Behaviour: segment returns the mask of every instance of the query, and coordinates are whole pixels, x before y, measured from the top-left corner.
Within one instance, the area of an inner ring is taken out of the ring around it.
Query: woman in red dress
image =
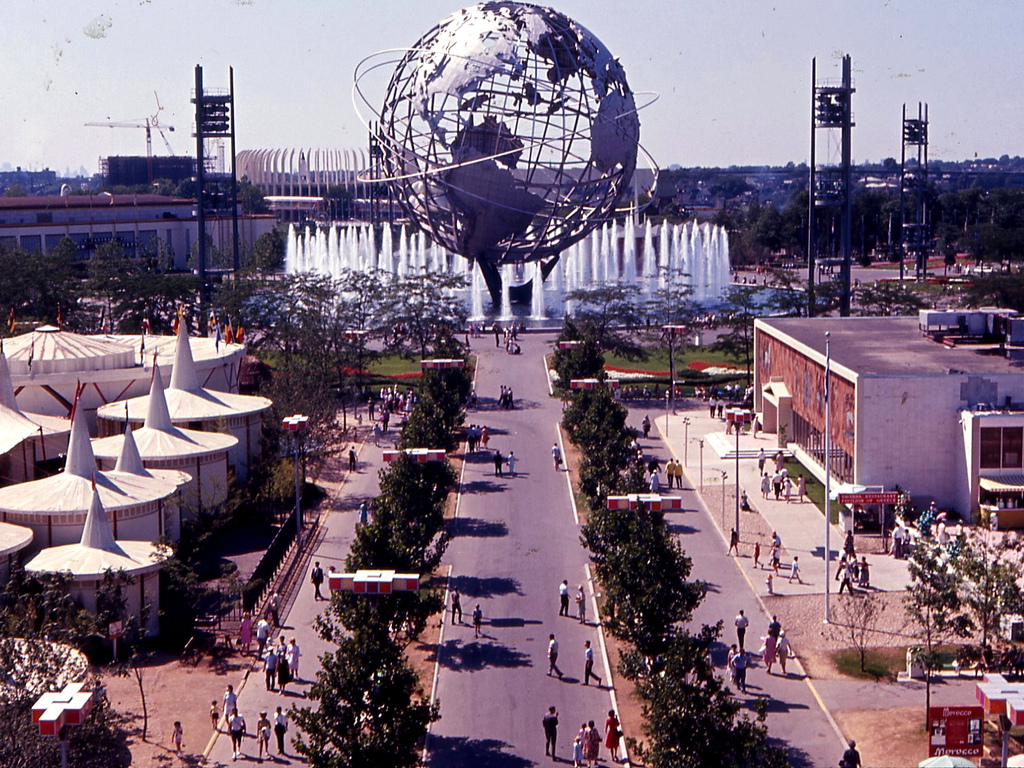
[[[609,710],[605,725],[605,746],[609,750],[612,762],[618,762],[618,749],[621,736],[620,722],[616,716],[614,710]]]

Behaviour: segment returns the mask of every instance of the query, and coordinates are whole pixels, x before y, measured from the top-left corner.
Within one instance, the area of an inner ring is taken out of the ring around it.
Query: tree
[[[253,244],[248,258],[243,260],[243,266],[250,268],[261,274],[275,273],[283,269],[286,253],[286,244],[285,239],[279,227],[261,235]]]
[[[925,308],[927,304],[922,297],[909,287],[898,282],[890,281],[878,281],[861,287],[857,292],[858,316],[901,316],[914,315],[920,309]]]
[[[850,595],[845,599],[838,602],[831,629],[834,636],[848,641],[858,652],[860,672],[866,672],[866,655],[872,638],[878,627],[884,605],[874,593],[867,593],[861,596]]]
[[[757,300],[757,288],[753,286],[734,286],[727,291],[726,302],[732,307],[732,311],[723,318],[722,323],[728,330],[712,344],[711,349],[723,352],[745,366],[748,381],[751,375],[751,368],[753,356],[753,320],[762,312]]]
[[[743,766],[760,766],[764,768],[783,768],[790,765],[785,750],[770,744],[764,721],[767,713],[767,699],[759,698],[754,719],[741,714],[742,704],[733,697],[711,665],[709,651],[720,635],[720,623],[714,627],[704,626],[696,636],[684,631],[673,639],[667,652],[656,660],[649,660],[633,650],[624,654],[621,667],[625,676],[634,682],[643,701],[644,731],[649,740],[642,743],[632,740],[632,751],[643,764],[652,768],[739,768]]]
[[[965,541],[953,563],[960,580],[963,600],[972,616],[975,627],[981,631],[982,646],[987,645],[991,636],[997,636],[1000,629],[1000,620],[1005,615],[1019,613],[1024,609],[1024,597],[1019,582],[1024,573],[1024,567],[1017,556],[1020,550],[1019,537],[1015,534],[1009,538],[991,535],[988,531],[978,530],[970,539]]]
[[[381,321],[391,333],[385,340],[389,349],[427,357],[427,351],[443,338],[457,334],[465,327],[466,311],[462,301],[457,297],[456,291],[466,288],[464,276],[433,273],[426,273],[406,277],[397,277],[383,289],[388,299],[382,305]]]
[[[931,673],[939,668],[938,647],[954,638],[967,637],[974,627],[959,590],[959,576],[947,549],[929,537],[923,535],[913,549],[908,564],[910,583],[904,599],[906,613],[914,622],[916,639],[924,646],[918,657],[925,670],[926,686],[926,721],[931,699]]]
[[[31,709],[36,697],[25,695],[13,700],[0,703],[0,764],[8,768],[49,768],[60,765],[60,746],[56,738],[40,736],[38,725],[33,723]],[[65,727],[69,745],[68,763],[78,768],[126,768],[132,763],[125,733],[118,726],[118,715],[107,707],[97,707],[82,725]]]
[[[573,302],[573,321],[584,338],[591,337],[603,350],[617,353],[629,359],[643,359],[645,351],[627,335],[629,331],[642,325],[644,316],[639,299],[640,291],[639,286],[609,281],[592,288],[583,288],[570,291],[566,296],[566,302]]]
[[[307,706],[293,710],[293,716],[301,732],[294,741],[297,752],[306,758],[312,768],[412,768],[420,764],[416,750],[429,724],[439,719],[439,704],[428,702],[419,692],[416,673],[406,662],[402,652],[376,622],[364,625],[349,635],[329,618],[319,617],[317,621],[321,638],[338,644],[337,650],[322,655],[316,681],[306,696],[317,704],[316,708]]]
[[[581,343],[564,349],[559,346],[554,352],[551,365],[558,378],[557,385],[560,390],[567,391],[573,379],[596,378],[603,379],[605,375],[604,368],[605,360],[595,336],[582,330],[573,319],[567,316],[563,321],[563,327],[558,341],[576,341]]]

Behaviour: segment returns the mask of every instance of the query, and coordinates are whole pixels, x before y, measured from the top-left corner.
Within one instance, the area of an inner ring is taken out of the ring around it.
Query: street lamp
[[[302,528],[302,517],[301,512],[300,449],[301,435],[306,429],[309,417],[299,414],[284,418],[282,424],[283,428],[294,433],[295,477],[295,508],[296,530],[296,542],[300,544]]]
[[[700,438],[698,439],[700,451],[700,483],[699,483],[701,491],[703,491],[703,456],[704,438]]]
[[[671,382],[670,384],[670,390],[666,392],[665,401],[665,413],[666,417],[665,434],[667,438],[669,434],[669,409],[671,397]]]
[[[737,411],[735,414],[735,420],[734,429],[736,437],[735,456],[735,475],[734,479],[735,485],[735,529],[738,535],[740,531],[739,513],[740,511],[740,480],[739,476],[740,472],[740,432],[742,428],[742,421],[741,414]]]
[[[687,326],[679,324],[667,324],[663,326],[664,336],[668,338],[670,369],[669,398],[672,402],[673,412],[674,410],[675,384],[674,347],[674,339],[677,332],[686,333]],[[668,407],[668,402],[665,406]]]
[[[830,353],[830,332],[825,331],[825,346],[826,354],[824,392],[825,406],[825,417],[824,436],[825,456],[824,461],[825,471],[824,494],[825,516],[825,614],[823,623],[830,624],[830,584],[829,580],[830,568],[830,514],[831,510],[830,487],[830,459],[831,455],[830,420],[831,416],[830,387],[831,360]]]
[[[727,472],[724,470],[720,470],[722,477],[721,476],[722,484],[722,511],[721,515],[722,519],[722,527],[724,531],[725,500],[725,482],[727,478]]]
[[[690,422],[690,418],[685,416],[682,420],[684,427],[684,466],[688,466],[688,429]]]

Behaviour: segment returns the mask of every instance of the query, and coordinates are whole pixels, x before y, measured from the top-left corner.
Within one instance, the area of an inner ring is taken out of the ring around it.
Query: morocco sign
[[[851,505],[885,504],[894,505],[900,503],[901,493],[894,491],[890,492],[876,492],[842,493],[838,494],[838,500],[840,504]]]
[[[982,741],[984,714],[984,706],[938,707],[929,707],[929,757],[943,756],[978,757],[982,755]]]

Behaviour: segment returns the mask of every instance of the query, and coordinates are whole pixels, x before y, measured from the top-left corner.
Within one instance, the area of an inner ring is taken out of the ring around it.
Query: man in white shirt
[[[745,631],[749,625],[749,620],[745,615],[743,610],[740,610],[734,621],[736,628],[739,649],[744,650]]]

